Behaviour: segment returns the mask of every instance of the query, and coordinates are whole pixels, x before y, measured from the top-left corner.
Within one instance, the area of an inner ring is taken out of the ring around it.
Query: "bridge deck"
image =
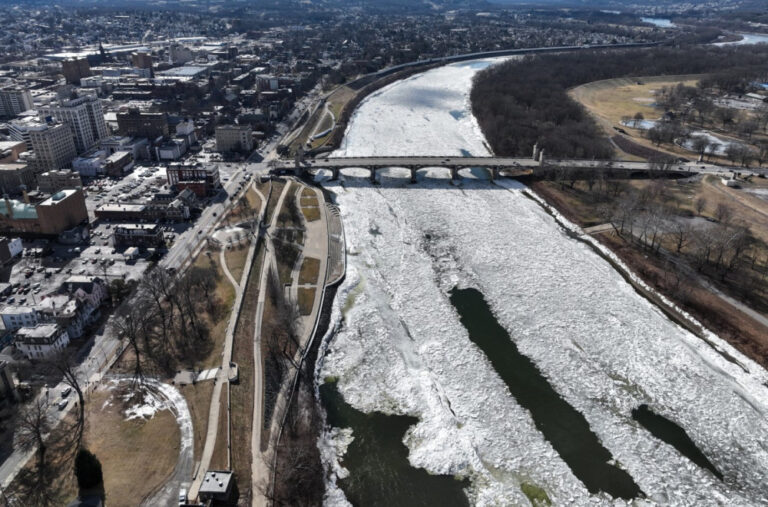
[[[275,170],[294,170],[298,168],[302,170],[323,169],[337,170],[356,167],[374,170],[389,167],[398,167],[414,169],[425,167],[465,168],[470,167],[489,167],[499,169],[532,169],[540,167],[540,163],[530,158],[500,157],[425,156],[375,156],[371,157],[346,157],[305,159],[299,165],[293,160],[280,159],[272,163]],[[547,159],[545,165],[583,169],[598,168],[623,171],[649,171],[654,168],[652,163],[640,161],[604,160],[589,160],[579,159],[573,160]],[[683,162],[670,165],[665,170],[678,172],[726,174],[738,169],[706,163]]]

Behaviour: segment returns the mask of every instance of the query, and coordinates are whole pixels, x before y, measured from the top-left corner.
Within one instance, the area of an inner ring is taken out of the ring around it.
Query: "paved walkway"
[[[263,385],[264,373],[262,369],[261,346],[261,326],[266,295],[267,280],[270,270],[277,272],[276,262],[271,237],[267,234],[264,241],[265,254],[259,284],[260,288],[255,312],[253,345],[254,355],[254,401],[252,421],[252,439],[251,443],[252,455],[252,505],[260,507],[268,505],[268,500],[260,491],[260,487],[269,478],[270,474],[261,451],[261,435],[263,415]],[[274,231],[285,197],[293,183],[289,180],[279,197],[269,228]]]
[[[235,288],[236,296],[226,331],[224,347],[222,358],[221,369],[229,372],[231,363],[234,332],[241,308],[244,293],[243,289],[250,273],[258,241],[253,240],[250,245],[240,283],[236,283],[227,266],[222,251],[220,258],[223,271]],[[202,479],[209,468],[216,442],[218,431],[221,391],[228,378],[223,378],[215,383],[210,405],[205,443],[197,473],[189,490],[189,499],[197,498]],[[266,211],[266,202],[262,195],[261,207],[259,213],[260,221]],[[256,186],[252,183],[254,190]]]
[[[300,330],[300,349],[297,354],[303,354],[307,344],[312,336],[322,303],[322,295],[325,288],[328,252],[328,234],[326,210],[322,193],[316,189],[311,189],[316,193],[320,207],[320,219],[312,222],[305,222],[306,229],[304,235],[305,241],[301,255],[294,267],[292,284],[288,291],[294,301],[298,302],[297,295],[299,284],[298,274],[304,256],[321,260],[316,284],[305,284],[300,287],[315,288],[315,296],[311,314],[301,317]],[[252,475],[253,493],[252,506],[257,507],[267,506],[269,502],[259,491],[256,485],[266,486],[271,477],[270,470],[265,461],[273,458],[272,449],[261,452],[261,433],[263,424],[263,374],[256,375],[256,384],[252,434]],[[254,335],[254,356],[255,364],[261,365],[261,328],[266,291],[262,290],[259,294]],[[262,272],[262,287],[266,286],[266,279],[270,269],[277,271],[274,249],[269,247]],[[292,384],[293,378],[286,378],[274,406],[280,406],[286,392]],[[281,417],[272,417],[270,435],[275,435],[280,427]],[[281,209],[283,199],[288,193],[286,187],[277,208],[276,217]],[[298,185],[297,195],[305,188],[311,188],[304,185]],[[272,228],[277,223],[273,219]]]

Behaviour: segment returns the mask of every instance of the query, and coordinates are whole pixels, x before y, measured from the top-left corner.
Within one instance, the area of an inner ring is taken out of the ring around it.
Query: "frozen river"
[[[736,359],[736,364],[673,322],[644,298],[591,245],[569,235],[570,224],[553,216],[527,189],[509,180],[492,186],[478,169],[456,187],[445,170],[424,171],[418,184],[408,185],[407,172],[382,172],[381,185],[369,185],[366,171],[346,171],[339,182],[326,182],[326,188],[335,194],[344,220],[348,251],[348,273],[334,303],[334,327],[324,339],[325,357],[317,370],[333,427],[320,443],[331,474],[327,505],[370,504],[365,498],[379,498],[379,504],[430,505],[525,505],[544,494],[556,505],[630,505],[633,495],[661,505],[765,505],[768,501],[768,374],[713,335],[708,339]],[[339,156],[485,154],[489,151],[468,107],[472,75],[492,62],[478,61],[441,67],[393,84],[365,99],[353,117]],[[664,418],[657,427],[674,426],[663,441],[639,423],[642,405]],[[601,485],[592,465],[578,462],[586,454],[621,480],[625,486]],[[435,491],[434,497],[407,502],[407,488]],[[590,443],[574,455],[567,440]],[[403,453],[389,452],[392,442],[405,444]],[[542,396],[527,397],[532,388]],[[371,495],[381,490],[392,497]]]

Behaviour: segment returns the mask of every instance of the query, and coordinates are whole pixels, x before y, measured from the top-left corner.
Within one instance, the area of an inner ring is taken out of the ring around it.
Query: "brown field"
[[[300,313],[302,315],[310,315],[312,311],[313,304],[314,304],[316,288],[298,288],[298,301]]]
[[[300,204],[302,213],[306,221],[310,222],[321,219],[320,218],[319,202],[315,191],[309,188],[304,188],[301,193],[300,198]]]
[[[207,429],[209,412],[213,388],[213,382],[209,381],[195,384],[185,385],[177,387],[186,400],[189,408],[193,426],[194,448],[194,456],[197,458],[202,455]]]
[[[583,105],[606,126],[612,131],[612,126],[623,127],[620,123],[623,116],[633,116],[639,111],[648,119],[658,118],[663,112],[652,106],[655,99],[654,92],[665,86],[673,86],[681,83],[687,86],[695,86],[702,76],[698,75],[684,75],[682,76],[663,76],[632,78],[623,78],[604,80],[585,84],[569,90],[569,95]]]
[[[315,258],[307,257],[303,259],[299,276],[299,284],[313,284],[317,283],[319,272],[320,260]]]
[[[249,248],[246,244],[226,250],[225,255],[225,261],[230,272],[235,280],[239,283],[244,270]]]
[[[239,365],[239,382],[230,385],[231,401],[231,434],[233,445],[231,450],[232,468],[236,475],[241,499],[248,499],[251,494],[251,441],[254,393],[254,347],[253,343],[256,308],[258,297],[261,266],[264,256],[263,248],[259,248],[254,260],[244,295],[242,308],[236,328],[233,343],[233,361]]]
[[[621,78],[598,81],[578,86],[569,90],[569,96],[584,106],[603,129],[608,137],[618,135],[614,127],[624,129],[635,143],[657,150],[659,149],[644,137],[642,131],[621,125],[622,117],[633,116],[638,112],[643,114],[646,119],[658,119],[664,112],[652,106],[655,91],[665,86],[672,86],[681,83],[687,86],[696,86],[702,75],[682,75],[680,76],[658,76],[631,78]],[[662,149],[679,156],[692,157],[692,153],[677,147],[665,145]],[[616,146],[616,153],[619,158],[629,160],[641,160],[642,158],[625,152]]]
[[[248,190],[245,194],[245,197],[251,209],[258,211],[261,206],[261,199],[251,186],[249,186]]]
[[[204,369],[220,366],[221,362],[221,354],[225,337],[226,328],[235,296],[234,288],[224,274],[220,265],[218,252],[211,251],[210,257],[207,253],[203,250],[193,264],[198,267],[207,267],[213,265],[219,275],[214,295],[220,305],[214,315],[205,314],[204,318],[210,330],[210,337],[213,342],[209,352],[205,357],[199,357],[195,364]]]
[[[228,422],[227,409],[227,386],[224,385],[221,392],[218,428],[213,454],[210,465],[210,469],[215,470],[228,470],[230,467],[228,460],[227,449],[228,443],[227,439],[228,435],[228,430],[227,426]]]
[[[88,408],[88,426],[85,438],[87,447],[98,457],[102,465],[106,495],[110,506],[135,506],[145,497],[163,484],[165,480],[172,472],[178,458],[180,442],[180,432],[174,416],[167,410],[156,413],[152,419],[126,421],[122,413],[121,400],[113,398],[111,391],[97,391],[92,395]],[[112,404],[103,406],[108,399]]]
[[[356,96],[356,92],[348,87],[346,86],[341,86],[334,91],[327,99],[328,107],[333,113],[338,121],[342,110],[346,104]]]

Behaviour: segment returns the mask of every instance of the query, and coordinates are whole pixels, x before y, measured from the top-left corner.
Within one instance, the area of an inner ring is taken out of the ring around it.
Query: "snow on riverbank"
[[[636,293],[612,267],[586,244],[571,238],[546,210],[513,181],[495,187],[484,181],[466,181],[457,189],[446,180],[446,170],[433,170],[434,177],[415,185],[385,177],[381,186],[371,187],[364,178],[325,185],[337,194],[347,237],[349,273],[334,305],[336,323],[349,295],[356,294],[337,333],[326,336],[327,356],[319,365],[320,377],[334,376],[345,400],[359,410],[412,415],[421,419],[405,436],[411,464],[435,473],[468,476],[473,480],[472,502],[482,505],[526,504],[519,483],[530,482],[545,488],[555,504],[625,504],[606,496],[591,496],[536,429],[528,412],[518,405],[483,353],[470,341],[445,293],[455,285],[479,288],[522,352],[532,359],[558,392],[584,415],[607,449],[652,500],[671,505],[757,505],[768,501],[768,449],[762,443],[768,441],[766,372],[745,357],[729,350],[750,372],[731,364]],[[365,100],[353,117],[343,147],[334,155],[482,155],[488,152],[467,100],[473,74],[488,61],[450,65],[392,84]],[[631,420],[631,409],[643,403],[680,424],[727,478],[722,484]],[[336,505],[338,490],[326,502]]]

